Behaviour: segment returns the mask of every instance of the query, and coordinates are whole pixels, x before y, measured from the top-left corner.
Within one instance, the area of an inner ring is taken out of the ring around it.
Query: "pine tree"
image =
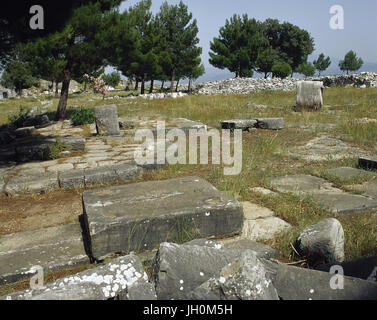
[[[306,77],[310,77],[314,76],[316,68],[315,67],[311,62],[306,62],[301,64],[297,67],[296,72],[297,72],[304,75]]]
[[[225,26],[221,27],[219,31],[219,37],[213,39],[210,45],[211,52],[209,53],[210,57],[209,63],[220,69],[227,69],[231,72],[235,73],[235,77],[251,77],[253,74],[253,70],[256,66],[256,62],[259,52],[268,47],[268,44],[262,33],[261,23],[256,21],[255,19],[249,19],[246,13],[241,18],[239,15],[235,15],[225,22]]]
[[[188,8],[182,1],[177,5],[170,5],[166,2],[163,3],[157,16],[157,19],[161,27],[161,33],[165,47],[162,51],[164,56],[169,58],[162,64],[163,71],[166,75],[170,75],[171,86],[169,91],[173,92],[175,79],[184,75],[184,71],[186,68],[186,64],[194,60],[195,58],[200,56],[202,49],[198,46],[199,40],[197,36],[198,32],[197,22],[195,18],[191,23],[192,17],[192,13],[188,13]]]
[[[278,61],[279,57],[278,52],[274,49],[272,47],[268,47],[267,49],[258,54],[258,57],[256,61],[256,71],[260,73],[264,73],[264,77],[267,78],[269,73],[271,73],[273,65]]]
[[[318,58],[318,59],[313,61],[313,64],[318,72],[318,76],[321,76],[321,72],[325,71],[331,64],[331,61],[329,55],[326,59],[325,56],[323,53],[321,53]]]
[[[314,51],[314,40],[308,32],[288,22],[281,23],[276,19],[267,19],[263,24],[263,29],[264,35],[272,48],[278,51],[280,60],[288,63],[291,67],[292,73],[296,71],[297,67],[301,64],[307,61],[308,56]]]
[[[72,15],[62,31],[53,34],[37,40],[35,45],[36,55],[35,60],[39,59],[50,58],[52,50],[57,55],[59,60],[64,61],[64,67],[62,71],[62,86],[60,98],[56,115],[56,120],[62,120],[65,116],[70,83],[71,79],[80,80],[85,72],[89,74],[98,70],[105,64],[105,58],[111,54],[111,36],[114,30],[117,26],[117,13],[109,10],[119,5],[122,0],[100,0],[74,9]]]
[[[22,94],[22,90],[28,88],[32,86],[39,86],[39,79],[33,76],[33,69],[30,63],[23,61],[20,58],[16,57],[9,61],[8,61],[2,74],[1,81],[1,85],[11,89],[15,89],[17,93],[21,96]]]
[[[340,70],[345,71],[346,71],[348,76],[349,72],[350,71],[355,71],[359,70],[362,66],[364,62],[363,61],[361,58],[358,58],[355,52],[351,50],[345,56],[344,60],[342,60],[339,62],[339,66]]]

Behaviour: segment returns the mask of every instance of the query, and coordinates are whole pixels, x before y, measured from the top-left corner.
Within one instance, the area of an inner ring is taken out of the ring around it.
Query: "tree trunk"
[[[165,80],[162,81],[161,89],[159,90],[163,91],[164,86],[165,82]]]
[[[178,92],[178,88],[180,79],[178,78],[176,86],[176,90],[174,91]]]
[[[58,89],[58,84],[59,84],[56,80],[55,85],[55,98],[58,98],[59,94]]]
[[[152,94],[153,92],[154,82],[153,78],[151,81],[149,93]]]
[[[141,85],[141,94],[144,94],[145,92],[145,73],[142,78]]]
[[[71,73],[69,69],[66,69],[62,71],[64,75],[62,85],[61,94],[55,118],[57,121],[62,120],[64,120],[66,111],[68,97],[69,91],[69,86],[71,78]]]
[[[173,93],[174,88],[175,74],[175,70],[173,70],[171,78],[171,83],[170,92]]]
[[[192,78],[189,78],[188,91],[190,94],[191,90]]]
[[[137,91],[138,89],[138,87],[139,83],[137,79],[136,80],[135,89],[133,90]]]

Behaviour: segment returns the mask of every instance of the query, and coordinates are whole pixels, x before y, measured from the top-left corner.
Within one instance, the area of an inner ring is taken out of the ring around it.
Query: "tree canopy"
[[[356,71],[360,69],[364,63],[362,59],[357,57],[357,55],[354,51],[350,50],[345,56],[343,61],[342,59],[339,63],[339,66],[340,70],[345,71],[346,71],[348,75],[350,71]]]
[[[315,68],[318,72],[318,76],[322,75],[321,74],[321,72],[325,71],[331,64],[331,62],[330,57],[325,58],[325,55],[322,53],[321,53],[318,58],[318,59],[313,61],[313,66],[314,64]]]

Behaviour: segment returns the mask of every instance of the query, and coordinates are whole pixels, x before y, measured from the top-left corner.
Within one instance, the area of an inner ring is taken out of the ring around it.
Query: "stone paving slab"
[[[294,157],[298,157],[305,160],[310,161],[322,161],[337,160],[351,158],[358,158],[362,156],[367,157],[371,156],[371,152],[366,151],[359,148],[353,147],[347,143],[339,139],[331,138],[327,136],[321,136],[313,139],[303,146],[297,147],[289,151],[288,154]]]
[[[90,262],[84,248],[81,228],[79,224],[67,225],[8,235],[0,237],[0,285],[6,284],[20,280],[24,278],[30,278],[34,272],[29,272],[32,267],[38,265],[43,267],[45,273],[74,266],[74,265],[85,264]]]
[[[364,212],[373,210],[377,208],[377,200],[371,199],[364,196],[358,195],[349,194],[345,193],[321,193],[312,195],[315,201],[322,207],[329,210],[335,214],[347,214],[359,212]]]
[[[243,221],[243,211],[240,203],[228,195],[219,191],[208,182],[198,177],[186,177],[169,180],[145,182],[102,189],[84,191],[83,196],[84,215],[86,222],[86,233],[89,237],[92,256],[99,260],[109,254],[120,252],[151,250],[164,241],[174,241],[183,232],[188,232],[195,238],[206,238],[233,235],[241,232]]]
[[[364,196],[349,194],[339,189],[332,187],[332,184],[323,179],[307,175],[292,175],[271,179],[270,181],[270,185],[279,191],[284,193],[291,192],[298,195],[304,196],[306,195],[312,197],[315,202],[322,207],[336,214],[344,214],[356,212],[362,212],[372,210],[377,208],[377,201]]]
[[[363,193],[363,196],[369,197],[375,199],[377,199],[377,181],[375,180],[372,181],[363,183],[364,184],[359,185],[355,185],[349,186],[351,188],[355,190]]]
[[[51,190],[57,189],[59,186],[57,173],[51,172],[44,173],[38,173],[31,175],[24,175],[16,176],[10,179],[7,183],[4,190],[6,194],[11,195],[25,194],[36,193],[44,193]]]
[[[326,173],[339,179],[344,180],[348,180],[360,178],[367,177],[372,175],[371,172],[354,168],[348,167],[339,167],[341,168],[336,168],[327,170]]]

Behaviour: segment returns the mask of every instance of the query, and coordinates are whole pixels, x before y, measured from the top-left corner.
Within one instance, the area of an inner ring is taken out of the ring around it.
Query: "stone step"
[[[60,172],[33,173],[25,175],[24,174],[15,176],[9,179],[4,188],[4,192],[8,195],[14,196],[17,195],[38,193],[42,194],[59,188],[65,189],[80,188],[96,185],[103,185],[118,182],[127,182],[136,178],[142,171],[142,167],[140,167],[135,164],[116,164],[118,165],[100,167],[96,168],[83,170],[79,169]]]
[[[91,263],[85,251],[80,224],[67,225],[8,235],[0,237],[0,285],[2,285],[18,281],[22,279],[32,277],[34,273],[30,271],[33,266],[41,266],[45,273],[71,267],[78,265]]]
[[[95,259],[100,260],[111,253],[138,251],[155,249],[161,242],[170,241],[176,241],[187,234],[194,238],[203,238],[228,236],[240,233],[243,225],[243,214],[242,205],[230,196],[219,191],[208,182],[198,177],[186,177],[169,180],[145,182],[96,190],[88,190],[83,193],[84,218],[86,226],[85,231],[88,236],[91,254]]]

